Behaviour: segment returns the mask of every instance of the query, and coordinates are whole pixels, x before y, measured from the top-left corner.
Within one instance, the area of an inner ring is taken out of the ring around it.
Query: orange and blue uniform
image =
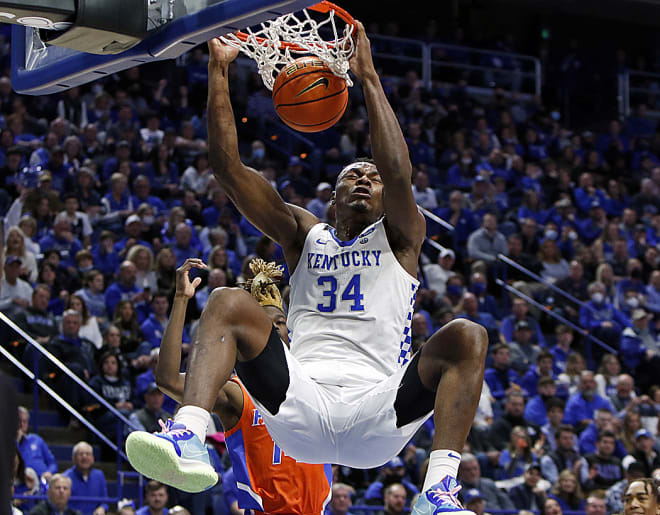
[[[238,490],[238,504],[240,508],[271,514],[281,514],[304,515],[322,514],[331,496],[332,469],[330,465],[299,463],[285,454],[273,441],[259,413],[243,385],[237,378],[230,379],[240,386],[243,392],[244,404],[240,419],[236,426],[225,432],[225,440],[231,460]]]

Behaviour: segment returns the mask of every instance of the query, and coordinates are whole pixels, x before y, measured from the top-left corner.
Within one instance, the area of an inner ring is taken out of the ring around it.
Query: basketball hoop
[[[348,62],[354,51],[354,43],[352,37],[355,27],[355,21],[346,11],[328,1],[324,0],[319,3],[302,10],[302,16],[291,13],[261,23],[259,31],[248,28],[243,32],[230,33],[220,37],[223,42],[239,49],[257,62],[259,73],[266,87],[272,91],[275,80],[281,69],[302,55],[313,54],[325,62],[334,74],[346,80],[348,86],[353,86],[348,74],[349,68]],[[309,11],[328,16],[319,21],[311,17]],[[321,31],[332,32],[332,40],[324,40]],[[345,24],[342,32],[337,25],[339,19]]]

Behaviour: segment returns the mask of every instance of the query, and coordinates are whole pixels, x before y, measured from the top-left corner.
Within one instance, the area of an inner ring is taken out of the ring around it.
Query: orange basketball
[[[273,89],[273,100],[276,112],[285,124],[301,132],[317,132],[322,131],[334,125],[342,117],[348,102],[348,92],[345,80],[333,74],[325,62],[316,57],[302,57],[294,61],[283,69],[276,78]]]

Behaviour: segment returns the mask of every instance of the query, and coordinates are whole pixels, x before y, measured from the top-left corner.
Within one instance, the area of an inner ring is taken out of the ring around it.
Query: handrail
[[[551,289],[556,292],[582,307],[584,307],[594,312],[596,311],[586,303],[578,299],[564,290],[556,286],[545,279],[500,253],[497,256],[498,259],[524,273],[535,280],[547,286]]]
[[[429,244],[435,248],[439,251],[447,250],[446,249],[446,247],[445,247],[440,244],[429,238],[425,238],[425,241]]]
[[[79,385],[97,401],[125,424],[134,429],[137,429],[129,420],[75,374],[58,359],[54,356],[39,343],[35,340],[1,311],[0,312],[0,320],[4,322],[21,336],[31,345],[54,364],[71,379]]]
[[[374,48],[374,57],[382,59],[394,59],[404,62],[421,64],[421,81],[428,90],[432,84],[432,69],[434,65],[469,70],[509,74],[514,74],[520,77],[534,77],[534,91],[537,96],[541,94],[542,78],[541,62],[537,57],[514,53],[468,46],[456,45],[439,42],[425,42],[420,40],[373,34],[368,34]],[[518,61],[521,65],[521,69],[515,70],[464,63],[448,60],[433,60],[433,48],[463,51],[471,57],[485,56],[497,56]],[[419,56],[395,54],[379,49],[377,44],[387,42],[407,48],[415,47],[421,52]],[[523,70],[524,65],[527,69]]]
[[[576,331],[583,336],[591,340],[609,352],[616,355],[618,352],[601,340],[592,335],[587,331],[577,325],[564,317],[556,313],[534,299],[525,294],[519,290],[509,285],[501,279],[497,278],[496,283],[507,291],[513,293],[544,312]]]
[[[30,379],[36,382],[38,386],[54,399],[79,421],[91,431],[114,451],[120,455],[123,459],[127,459],[123,451],[119,448],[98,429],[66,401],[62,398],[51,388],[26,367],[1,345],[0,347],[0,353],[5,357],[25,375]]]
[[[427,209],[419,205],[418,204],[418,208],[422,214],[439,224],[448,231],[451,232],[455,230],[455,227],[445,220],[438,216],[433,213]]]
[[[486,71],[505,74],[516,75],[520,77],[534,76],[534,95],[540,95],[542,86],[542,70],[540,60],[536,57],[508,52],[457,45],[447,44],[439,42],[428,43],[430,65],[445,66],[451,66],[468,70]],[[518,61],[522,66],[518,69],[512,69],[486,66],[476,65],[468,63],[459,63],[455,61],[447,60],[434,60],[432,56],[432,49],[439,48],[450,50],[457,50],[465,52],[471,57],[483,55],[494,56],[499,56]],[[531,71],[522,69],[525,63],[533,65]]]

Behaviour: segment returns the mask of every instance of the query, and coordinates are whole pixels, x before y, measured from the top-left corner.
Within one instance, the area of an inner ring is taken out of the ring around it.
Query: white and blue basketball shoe
[[[457,515],[475,515],[474,512],[465,509],[457,498],[457,495],[461,487],[455,478],[446,475],[440,482],[432,486],[427,490],[420,494],[412,510],[411,515],[438,515],[442,514]]]
[[[130,433],[126,441],[126,453],[129,461],[134,468],[143,475],[184,491],[192,493],[201,492],[215,485],[218,480],[218,475],[211,465],[208,453],[205,446],[196,435],[182,424],[176,423],[170,419],[164,425],[161,421],[162,431],[153,434],[142,431],[137,431]]]

